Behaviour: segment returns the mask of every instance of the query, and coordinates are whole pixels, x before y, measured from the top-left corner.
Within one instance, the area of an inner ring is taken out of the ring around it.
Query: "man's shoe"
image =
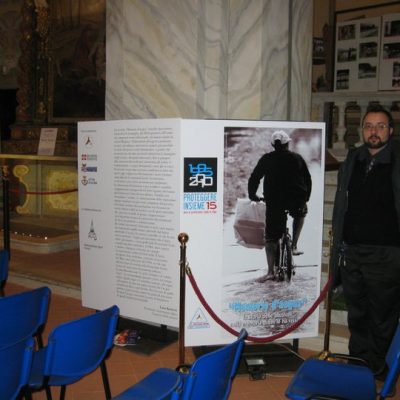
[[[268,280],[273,280],[275,279],[275,275],[273,274],[269,274],[265,275],[255,280],[259,283],[263,283]]]
[[[293,247],[292,252],[293,255],[295,256],[304,254],[304,252],[300,250],[297,249],[297,247]]]

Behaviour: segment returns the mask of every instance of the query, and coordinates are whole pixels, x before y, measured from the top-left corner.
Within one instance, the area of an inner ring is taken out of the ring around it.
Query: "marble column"
[[[107,72],[106,119],[153,118],[180,117],[189,118],[256,119],[283,120],[310,120],[311,84],[312,2],[307,0],[117,0],[107,0]]]

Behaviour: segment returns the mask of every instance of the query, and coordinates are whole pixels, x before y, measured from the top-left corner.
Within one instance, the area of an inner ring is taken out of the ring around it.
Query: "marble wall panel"
[[[125,1],[124,18],[130,18],[125,23],[125,28],[123,33],[124,93],[124,106],[129,113],[128,118],[149,117],[193,117],[195,113],[195,105],[197,50],[197,18],[196,9],[197,1],[185,1],[175,0],[159,1]]]
[[[288,119],[288,82],[290,63],[290,55],[289,48],[290,42],[289,32],[290,0],[284,0],[277,2],[273,0],[266,0],[263,12],[263,29],[262,58],[261,97],[260,119],[271,120],[284,120]]]
[[[107,0],[106,31],[106,119],[112,119],[121,118],[126,114],[122,111],[124,94],[123,90],[124,84],[123,59],[124,61],[123,42],[123,32],[125,24],[123,16],[124,12],[123,1],[117,0]]]
[[[198,40],[197,41],[198,48],[197,67],[197,80],[196,101],[197,105],[196,118],[225,118],[227,114],[228,61],[229,7],[229,0],[219,0],[213,1],[201,0],[199,4]]]
[[[291,120],[302,121],[306,121],[310,120],[311,110],[312,54],[312,40],[304,40],[304,38],[312,38],[313,30],[313,5],[311,1],[307,0],[293,0],[292,4],[291,33],[292,38],[291,51],[291,75],[290,79],[291,85],[289,100],[289,115]]]
[[[108,0],[107,5],[107,76],[106,119],[179,117],[188,118],[261,119],[290,119],[292,113],[297,117],[308,110],[304,104],[304,93],[298,93],[309,84],[305,79],[311,79],[311,60],[301,60],[308,52],[308,48],[304,48],[304,37],[292,47],[293,29],[299,30],[299,35],[309,34],[302,21],[309,21],[312,14],[309,0]],[[298,101],[289,101],[289,94],[295,94],[303,99],[302,107],[295,106]],[[292,57],[296,57],[296,67],[292,69]],[[307,67],[310,71],[307,77]]]
[[[263,16],[263,11],[264,1],[230,0],[229,39],[228,92],[228,113],[227,117],[230,119],[259,119],[260,113],[261,98],[260,85],[262,73],[262,57],[263,33],[262,29],[264,25]]]

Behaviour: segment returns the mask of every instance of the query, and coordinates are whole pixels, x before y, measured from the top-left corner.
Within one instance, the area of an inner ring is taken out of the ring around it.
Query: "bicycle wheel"
[[[293,267],[293,262],[290,243],[288,239],[285,239],[282,245],[282,264],[285,275],[286,282],[290,282],[292,277]]]
[[[284,269],[285,264],[284,263],[284,240],[280,238],[279,242],[278,251],[278,255],[277,270],[275,275],[277,280],[280,282],[284,280],[285,276]]]

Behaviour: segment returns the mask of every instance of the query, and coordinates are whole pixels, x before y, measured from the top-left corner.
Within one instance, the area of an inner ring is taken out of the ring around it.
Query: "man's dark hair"
[[[394,120],[390,112],[384,107],[380,104],[376,103],[372,103],[374,104],[369,105],[362,119],[362,126],[364,123],[365,117],[370,113],[382,113],[386,115],[388,119],[389,127],[393,128],[394,126]]]

